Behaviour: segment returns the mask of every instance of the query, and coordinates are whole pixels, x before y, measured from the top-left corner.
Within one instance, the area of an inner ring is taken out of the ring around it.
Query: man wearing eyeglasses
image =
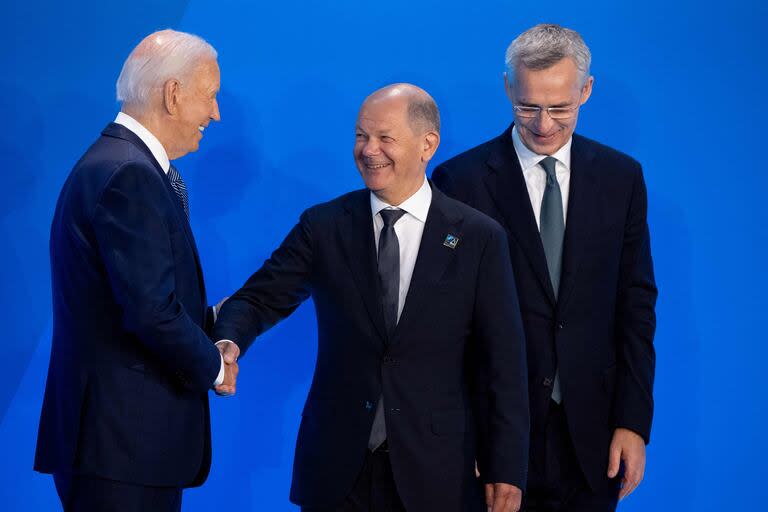
[[[542,24],[531,28],[514,40],[507,50],[504,84],[514,112],[514,122],[503,134],[436,167],[433,182],[446,193],[497,219],[507,230],[527,342],[531,435],[528,483],[522,511],[610,511],[642,481],[653,410],[654,346],[656,289],[649,240],[646,191],[640,163],[624,154],[574,133],[580,108],[592,93],[593,79],[589,74],[590,52],[578,33],[556,25]],[[486,449],[480,446],[478,465],[482,477]],[[478,386],[478,403],[484,404],[482,374]]]

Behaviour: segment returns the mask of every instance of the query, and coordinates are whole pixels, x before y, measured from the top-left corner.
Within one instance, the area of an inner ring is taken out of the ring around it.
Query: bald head
[[[148,35],[135,47],[126,60],[116,84],[117,100],[135,111],[145,110],[150,104],[153,92],[158,94],[167,81],[173,79],[183,82],[202,64],[216,60],[217,52],[211,45],[201,38],[192,34],[166,29]]]
[[[440,115],[435,101],[426,91],[419,87],[408,83],[397,83],[381,88],[369,95],[363,103],[363,107],[372,102],[389,101],[395,103],[401,102],[407,110],[407,117],[410,128],[416,134],[421,134],[432,131],[440,133]]]

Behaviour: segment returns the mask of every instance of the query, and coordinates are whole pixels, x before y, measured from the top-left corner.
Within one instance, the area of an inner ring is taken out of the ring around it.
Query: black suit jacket
[[[595,486],[606,477],[609,444],[615,427],[626,427],[649,441],[653,408],[655,302],[657,295],[652,264],[648,226],[646,220],[647,200],[641,165],[628,156],[578,135],[573,135],[570,186],[559,297],[556,301],[541,240],[519,161],[511,140],[511,126],[500,136],[438,165],[433,174],[434,183],[445,193],[493,217],[504,226],[509,236],[509,253],[515,273],[527,344],[529,385],[532,433],[543,428],[549,404],[555,368],[559,367],[563,403],[576,455],[591,485]]]
[[[463,511],[478,501],[479,486],[474,475],[475,436],[467,360],[470,353],[489,378],[491,400],[489,445],[493,447],[488,479],[524,486],[527,461],[528,421],[524,342],[516,292],[503,229],[493,220],[433,189],[433,197],[406,301],[396,330],[390,340],[386,334],[381,306],[369,190],[360,190],[308,209],[269,260],[223,306],[214,329],[215,339],[232,339],[245,351],[253,339],[290,313],[311,295],[318,318],[318,352],[315,372],[304,410],[296,447],[291,499],[302,506],[335,506],[345,499],[362,468],[377,401],[383,392],[390,456],[397,488],[407,510]],[[455,249],[443,244],[449,233],[460,239]]]
[[[207,392],[218,374],[221,358],[206,332],[206,297],[198,254],[188,221],[167,178],[143,142],[125,127],[112,123],[80,159],[65,182],[56,207],[50,238],[53,303],[53,333],[51,357],[38,435],[35,469],[42,472],[73,472],[152,486],[188,486],[204,482],[210,465],[210,431]]]

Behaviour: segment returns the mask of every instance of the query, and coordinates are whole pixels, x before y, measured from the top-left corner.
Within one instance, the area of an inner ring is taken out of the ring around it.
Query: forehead
[[[572,59],[565,58],[549,68],[538,70],[531,69],[521,66],[515,71],[512,89],[518,95],[527,98],[558,98],[569,97],[581,90],[581,79],[578,69]]]
[[[209,89],[218,89],[220,82],[220,72],[218,64],[215,59],[205,59],[196,65],[192,74],[192,79],[195,84],[202,88]]]
[[[370,100],[365,102],[361,107],[357,120],[357,126],[365,130],[388,131],[394,131],[399,130],[407,126],[407,102],[399,98],[386,98],[384,99]]]

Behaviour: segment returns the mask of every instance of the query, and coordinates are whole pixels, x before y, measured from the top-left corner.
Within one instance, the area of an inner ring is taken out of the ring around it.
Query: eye
[[[355,134],[356,139],[361,140],[365,139],[366,138],[365,134],[359,132]]]
[[[394,140],[395,139],[390,136],[385,135],[381,137],[382,142],[393,142]]]

